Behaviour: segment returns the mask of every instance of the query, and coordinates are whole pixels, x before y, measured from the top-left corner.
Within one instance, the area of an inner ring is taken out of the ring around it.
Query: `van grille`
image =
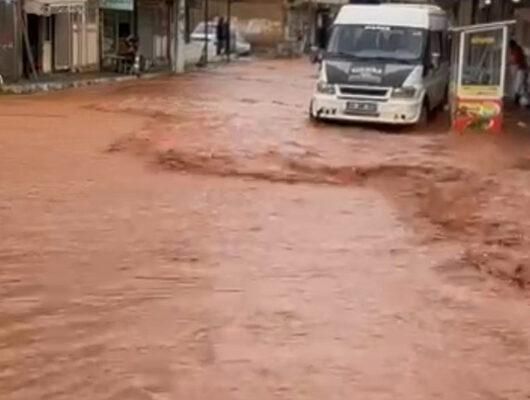
[[[341,86],[340,89],[341,94],[346,95],[362,96],[385,97],[389,89],[367,88],[361,88]]]

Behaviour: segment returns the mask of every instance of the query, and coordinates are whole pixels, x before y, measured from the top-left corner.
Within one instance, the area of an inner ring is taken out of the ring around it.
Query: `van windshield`
[[[424,53],[426,38],[426,31],[421,29],[404,27],[385,26],[353,25],[335,25],[333,28],[327,50],[329,55],[346,56],[362,59],[402,62],[416,62],[421,60]]]

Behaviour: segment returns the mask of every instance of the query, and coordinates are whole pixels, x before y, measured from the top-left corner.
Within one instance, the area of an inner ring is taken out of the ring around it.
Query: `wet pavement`
[[[262,61],[170,78],[28,97],[0,97],[0,396],[1,400],[54,399],[257,399],[506,399],[530,399],[530,243],[529,142],[524,138],[457,137],[446,133],[442,116],[430,132],[415,133],[382,127],[310,124],[307,119],[307,105],[316,71],[302,61]]]

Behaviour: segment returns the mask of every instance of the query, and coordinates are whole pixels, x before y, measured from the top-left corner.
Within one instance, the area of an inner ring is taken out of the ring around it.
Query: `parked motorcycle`
[[[132,75],[140,76],[143,70],[143,61],[142,57],[139,52],[138,40],[135,36],[131,36],[126,39],[126,43],[128,47],[127,53],[127,57],[130,59],[129,64],[128,73]]]

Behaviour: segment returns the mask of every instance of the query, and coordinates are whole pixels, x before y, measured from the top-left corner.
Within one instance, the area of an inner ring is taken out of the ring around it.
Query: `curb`
[[[210,71],[219,68],[226,66],[240,64],[247,62],[255,61],[255,57],[232,57],[228,63],[225,58],[221,58],[216,60],[209,61],[207,65],[199,65],[196,63],[190,63],[185,66],[185,73],[204,72]]]
[[[66,81],[48,82],[31,82],[20,84],[14,84],[0,85],[0,95],[26,95],[46,92],[59,91],[74,88],[81,88],[91,86],[108,84],[124,82],[136,80],[147,80],[159,77],[173,75],[171,71],[144,73],[139,77],[132,75],[125,75],[113,77],[104,77]],[[189,64],[185,69],[185,73],[192,72],[209,71],[229,64],[224,62],[224,58],[210,62],[206,67],[199,67],[193,64]],[[244,60],[240,58],[235,58],[230,61],[235,64]]]
[[[168,71],[143,74],[139,77],[133,75],[129,75],[113,77],[101,77],[97,78],[75,80],[64,82],[41,82],[18,84],[9,84],[0,87],[0,94],[17,95],[32,94],[42,92],[58,91],[73,88],[80,88],[97,85],[116,83],[145,79],[151,79],[171,74],[172,73]]]

